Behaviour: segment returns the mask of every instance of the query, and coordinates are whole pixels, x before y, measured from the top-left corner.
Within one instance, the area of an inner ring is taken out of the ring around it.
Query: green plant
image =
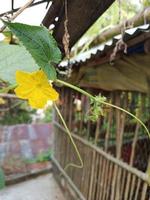
[[[47,79],[45,78],[46,83],[44,82],[46,86],[44,92],[42,91],[43,83],[42,81],[35,85],[34,92],[35,92],[34,99],[31,100],[37,101],[35,100],[41,101],[47,94],[47,92],[49,96],[49,89],[50,85],[48,85],[48,78],[52,82],[57,83],[55,84],[63,85],[70,88],[83,94],[89,98],[91,102],[91,111],[90,116],[93,121],[97,119],[103,112],[102,105],[109,106],[124,112],[130,116],[136,119],[136,121],[140,123],[144,128],[148,135],[150,136],[150,132],[142,121],[137,117],[133,114],[126,110],[122,108],[107,102],[105,98],[99,95],[95,96],[92,95],[80,88],[62,80],[57,79],[57,75],[55,67],[54,68],[55,64],[58,64],[61,59],[61,54],[59,50],[55,41],[46,28],[42,27],[32,26],[16,23],[4,22],[9,28],[19,39],[26,49],[31,55],[34,60],[38,66],[38,68],[43,70],[43,72],[47,75]],[[30,99],[30,95],[32,95],[32,93],[30,85],[33,83],[31,81],[33,73],[23,72],[21,73],[26,75],[19,77],[17,82],[22,82],[26,81],[25,86],[21,88],[20,93],[23,99]],[[74,148],[79,158],[80,164],[71,163],[66,167],[73,166],[79,168],[83,168],[83,162],[77,147],[67,126],[65,121],[62,116],[55,102],[54,106],[64,126]],[[39,93],[42,93],[42,98],[39,100]],[[19,70],[16,67],[14,71]],[[22,69],[26,71],[26,68]],[[9,64],[9,68],[11,67]],[[46,105],[46,101],[45,102]]]
[[[30,108],[26,106],[28,105],[22,105],[25,103],[19,102],[13,102],[11,103],[12,105],[9,110],[6,110],[2,115],[1,113],[0,120],[0,124],[7,125],[12,125],[16,124],[27,123],[27,124],[32,122],[32,114],[36,111],[32,109],[28,109]]]
[[[4,172],[0,167],[0,189],[3,189],[5,186],[5,177]]]
[[[47,151],[39,153],[35,158],[26,160],[24,161],[29,164],[32,163],[42,162],[49,161],[50,160],[52,155],[52,151],[51,150],[47,150]]]
[[[48,107],[45,111],[45,113],[44,111],[45,116],[42,121],[42,122],[47,123],[51,122],[52,120],[52,107]]]

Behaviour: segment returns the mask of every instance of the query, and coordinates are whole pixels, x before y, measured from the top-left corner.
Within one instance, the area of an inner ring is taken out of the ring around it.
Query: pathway
[[[33,179],[14,185],[7,187],[4,189],[0,191],[0,200],[65,200],[61,191],[54,178],[52,174],[47,174],[49,175],[43,175]]]

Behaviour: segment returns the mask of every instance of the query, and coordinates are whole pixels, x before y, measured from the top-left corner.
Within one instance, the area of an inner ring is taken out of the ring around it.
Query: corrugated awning
[[[99,57],[109,50],[114,48],[116,44],[121,38],[122,37],[121,35],[117,35],[107,42],[103,44],[101,44],[83,53],[79,54],[70,60],[70,64],[73,65],[83,64],[84,63],[98,55]],[[129,29],[125,31],[124,36],[123,38],[124,42],[128,42],[128,41],[141,35],[144,33],[150,33],[150,24],[146,24],[135,28]],[[67,66],[68,62],[66,61],[62,61],[60,64],[60,66],[64,67]]]

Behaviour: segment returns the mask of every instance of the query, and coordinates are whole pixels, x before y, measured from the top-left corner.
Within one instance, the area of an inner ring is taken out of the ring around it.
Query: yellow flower
[[[42,70],[38,70],[38,71],[30,73],[22,71],[17,71],[16,74],[16,80],[18,84],[17,88],[15,90],[16,95],[20,98],[23,99],[28,99],[30,105],[34,108],[44,108],[48,100],[55,101],[58,99],[59,95],[48,81],[47,77],[46,76]]]

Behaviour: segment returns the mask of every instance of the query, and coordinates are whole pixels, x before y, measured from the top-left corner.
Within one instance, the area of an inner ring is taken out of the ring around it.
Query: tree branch
[[[10,19],[9,17],[9,21],[12,21],[19,15],[28,7],[35,1],[33,0],[29,0],[26,4],[19,9]],[[6,27],[6,25],[3,25],[0,30],[0,32],[3,32]]]
[[[19,99],[18,98],[16,95],[4,93],[0,93],[0,97],[7,98]]]
[[[121,34],[122,30],[125,30],[142,25],[150,22],[150,7],[146,7],[148,8],[145,8],[139,13],[133,17],[127,20],[122,22],[118,25],[116,25],[112,28],[110,28],[102,32],[91,41],[89,47],[91,48],[97,45],[99,45],[105,42],[106,42],[110,39],[111,39],[115,36],[119,34]],[[85,44],[84,45],[78,48],[78,52],[83,51]]]

